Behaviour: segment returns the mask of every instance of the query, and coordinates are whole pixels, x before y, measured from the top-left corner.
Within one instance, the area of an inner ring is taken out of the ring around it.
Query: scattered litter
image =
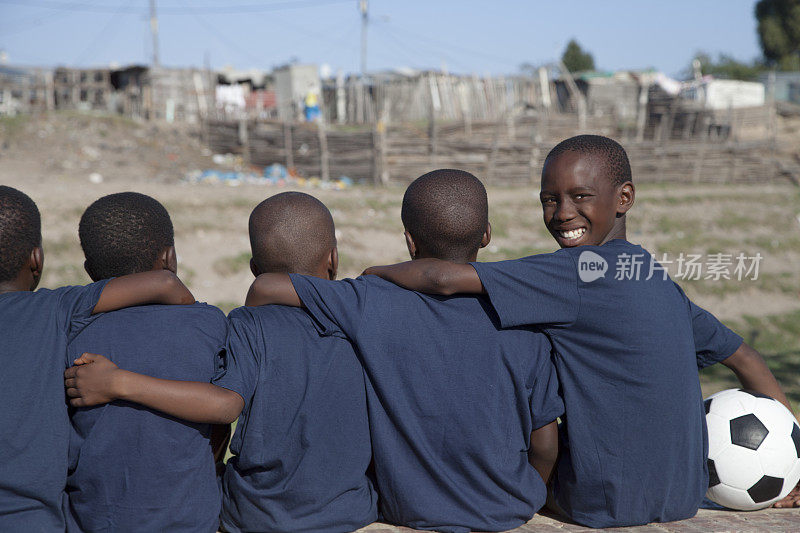
[[[264,168],[263,176],[266,178],[275,179],[284,179],[289,175],[288,171],[285,166],[276,163],[268,166]]]
[[[81,149],[81,153],[87,158],[92,161],[98,160],[101,156],[100,150],[94,147],[90,146],[83,146]]]
[[[230,171],[209,169],[205,170],[198,170],[188,173],[182,180],[194,184],[201,183],[224,184],[230,186],[238,186],[242,184],[248,184],[313,188],[328,190],[342,190],[352,187],[354,183],[352,179],[346,176],[340,176],[339,178],[325,181],[317,177],[308,177],[298,176],[294,168],[288,169],[283,165],[277,163],[266,166],[260,174],[255,168],[247,171],[241,170]]]
[[[229,153],[224,154],[214,154],[212,157],[212,161],[217,165],[233,167],[240,166],[242,163],[242,156]]]

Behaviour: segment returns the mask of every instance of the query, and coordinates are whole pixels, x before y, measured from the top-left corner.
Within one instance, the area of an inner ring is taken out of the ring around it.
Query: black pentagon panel
[[[783,479],[764,475],[757,483],[747,490],[748,493],[755,503],[762,503],[778,497],[783,487]]]
[[[707,415],[709,413],[711,405],[712,400],[710,399],[708,399],[704,401],[705,414]]]
[[[769,399],[775,401],[774,398],[773,398],[769,396],[752,390],[746,389],[741,389],[740,387],[739,391],[743,392],[755,397]]]
[[[800,458],[800,426],[793,424],[793,428],[791,433],[791,437],[795,447],[797,457]]]
[[[707,461],[709,477],[709,488],[720,484],[720,482],[716,469],[714,461],[712,459],[708,459]]]
[[[751,413],[730,420],[730,426],[731,440],[732,444],[744,447],[749,449],[756,450],[767,436],[769,432],[762,422],[753,414]]]

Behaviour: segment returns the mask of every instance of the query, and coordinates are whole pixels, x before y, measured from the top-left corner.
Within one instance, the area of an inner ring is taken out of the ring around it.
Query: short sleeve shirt
[[[502,330],[487,300],[479,297],[435,297],[407,291],[372,275],[339,282],[292,274],[292,281],[303,303],[327,336],[343,334],[353,341],[367,376],[368,402],[376,478],[381,496],[381,511],[386,521],[415,528],[454,532],[507,530],[526,522],[545,502],[545,488],[541,478],[528,462],[531,432],[555,420],[564,408],[557,394],[557,381],[550,359],[550,345],[543,334],[524,328]]]
[[[707,488],[707,441],[704,413],[697,369],[729,357],[742,344],[742,339],[688,299],[646,250],[623,240],[613,240],[602,246],[583,246],[525,258],[494,263],[473,263],[503,326],[538,325],[550,336],[566,411],[563,449],[555,481],[556,501],[576,522],[595,527],[625,526],[693,517]]]
[[[240,308],[230,312],[225,371],[214,380],[215,384],[238,393],[246,402],[231,442],[232,457],[229,461],[222,481],[223,501],[221,521],[227,531],[347,532],[363,527],[377,519],[377,494],[367,474],[371,458],[364,376],[351,344],[341,336],[323,336],[309,313],[301,309],[276,306]]]
[[[65,528],[61,502],[67,471],[69,426],[63,380],[64,362],[68,341],[90,322],[90,317],[106,282],[102,281],[85,286],[63,287],[55,290],[41,289],[35,292],[20,291],[0,294],[0,342],[4,368],[0,382],[0,400],[4,407],[0,411],[0,425],[3,429],[0,438],[0,531],[16,532],[30,531],[63,532]]]
[[[211,425],[183,421],[139,405],[121,401],[115,401],[105,405],[71,410],[70,467],[66,490],[68,499],[66,515],[68,531],[125,531],[216,532],[221,499],[209,440]],[[218,308],[202,303],[189,305],[153,305],[132,307],[101,315],[69,342],[67,366],[83,352],[101,353],[123,369],[163,379],[209,382],[217,371],[219,353],[224,350],[227,328],[226,317]]]

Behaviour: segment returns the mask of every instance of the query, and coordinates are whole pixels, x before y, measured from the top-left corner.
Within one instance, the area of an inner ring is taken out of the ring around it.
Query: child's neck
[[[0,283],[0,294],[3,294],[13,292],[29,292],[33,290],[30,287],[24,286],[20,284],[15,280]]]
[[[625,215],[615,222],[614,226],[609,233],[605,236],[600,245],[602,245],[612,240],[617,239],[627,240],[626,231],[626,224]]]

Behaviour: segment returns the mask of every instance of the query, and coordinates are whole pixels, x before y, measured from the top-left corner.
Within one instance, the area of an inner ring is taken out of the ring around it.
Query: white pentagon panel
[[[745,413],[751,413],[753,410],[759,398],[756,397],[744,392],[740,391],[735,391],[736,395],[735,396],[731,395],[741,406],[742,411]]]
[[[760,480],[763,475],[761,464],[757,452],[749,449],[738,446],[729,446],[718,455],[714,460],[718,476],[722,484],[741,489],[746,490]]]
[[[723,397],[730,394],[739,391],[736,389],[725,389],[727,390],[720,391],[709,396],[707,399],[714,399]]]
[[[762,398],[756,398],[753,412],[768,429],[772,433],[779,433],[784,438],[789,438],[792,430],[792,426],[794,422],[794,418],[788,410],[783,405],[776,401]]]
[[[714,414],[726,419],[732,419],[747,413],[740,400],[743,393],[732,390],[727,390],[716,394],[709,399],[712,399],[709,414]]]
[[[788,474],[784,476],[784,486],[780,498],[781,499],[787,495],[800,481],[800,460],[797,460],[792,468]]]
[[[782,439],[776,438],[768,442],[771,435],[759,449],[757,453],[764,474],[775,477],[785,477],[792,469],[797,461],[795,450],[792,441],[785,437]]]
[[[714,459],[731,443],[729,421],[726,419],[714,413],[709,413],[706,417],[709,441],[709,458]]]
[[[706,497],[717,504],[734,509],[745,510],[754,510],[761,506],[753,502],[746,490],[739,489],[722,484],[713,487],[707,490]]]

